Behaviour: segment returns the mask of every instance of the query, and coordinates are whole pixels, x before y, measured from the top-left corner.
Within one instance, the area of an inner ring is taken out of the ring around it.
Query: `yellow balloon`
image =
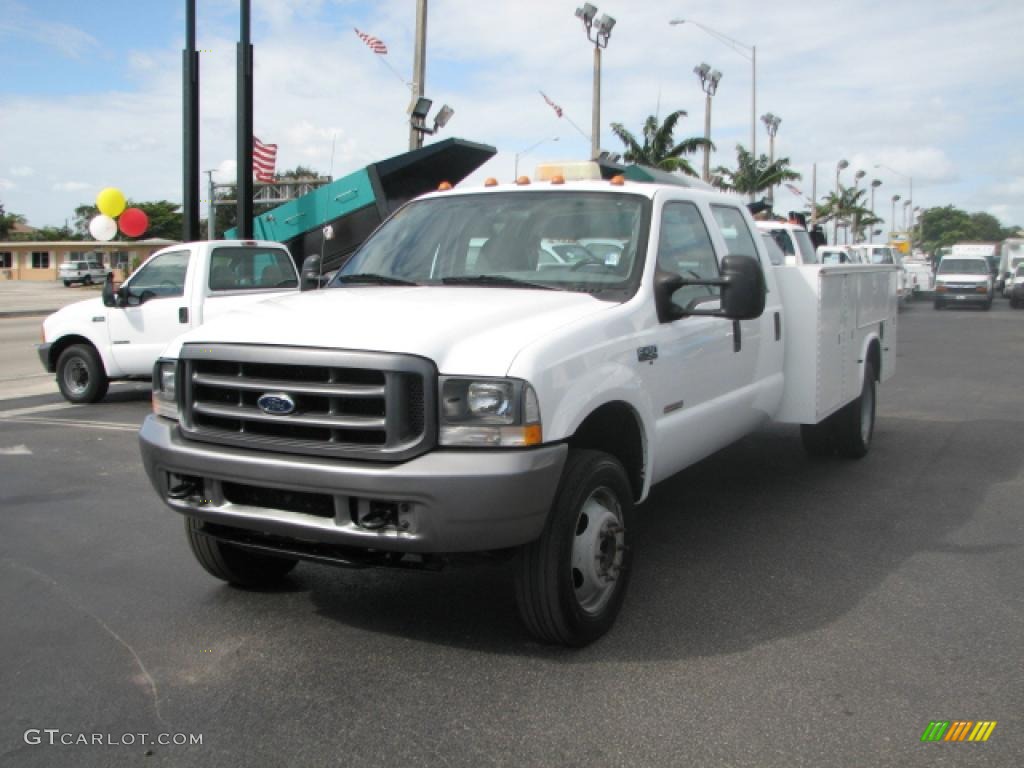
[[[119,189],[113,188],[105,188],[98,193],[96,200],[96,204],[100,212],[105,215],[115,218],[125,210],[126,204],[126,200],[123,194]]]

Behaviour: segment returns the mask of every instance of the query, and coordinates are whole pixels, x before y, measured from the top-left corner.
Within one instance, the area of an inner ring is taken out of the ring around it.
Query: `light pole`
[[[711,106],[712,98],[716,92],[722,75],[720,71],[714,70],[706,63],[702,63],[693,69],[700,81],[702,90],[706,94],[705,115],[705,128],[704,137],[706,142],[710,142]],[[710,146],[706,143],[704,147],[702,179],[706,182],[710,182]]]
[[[591,3],[586,3],[575,11],[575,15],[582,20],[588,40],[594,43],[593,89],[592,108],[591,151],[592,159],[596,159],[600,152],[600,85],[601,50],[607,46],[612,29],[616,23],[615,19],[605,14],[595,20],[598,9]]]
[[[695,21],[688,19],[674,19],[669,21],[670,25],[689,24],[698,28],[729,47],[741,56],[750,60],[752,68],[751,91],[751,154],[756,161],[756,126],[757,122],[756,111],[756,45],[747,45],[724,34]]]
[[[851,202],[853,203],[854,211],[852,226],[853,231],[849,239],[855,244],[857,243],[859,234],[859,216],[857,213],[857,193],[859,186],[859,180],[867,174],[864,170],[859,170],[855,173],[854,180],[854,195]]]
[[[761,116],[761,120],[765,124],[769,138],[769,165],[773,164],[774,160],[774,140],[781,122],[781,118],[769,112]],[[768,190],[768,199],[769,205],[773,205],[774,201],[773,191],[774,185],[771,185]]]
[[[913,181],[912,176],[900,172],[884,164],[875,164],[873,168],[883,168],[907,180],[908,182],[908,193],[907,204],[912,204],[913,200]],[[893,221],[893,228],[895,231],[895,221]]]
[[[875,191],[882,183],[879,179],[874,179],[871,183],[871,209],[872,219],[874,219],[875,205]],[[874,232],[874,222],[870,226],[869,242],[873,244]]]
[[[835,194],[835,203],[836,209],[833,213],[834,231],[833,238],[833,245],[838,245],[839,215],[841,211],[840,199],[840,175],[841,171],[849,166],[848,160],[842,159],[837,164],[836,171]]]
[[[895,210],[896,202],[900,200],[901,196],[898,194],[894,194],[891,199],[892,201],[892,206],[890,222],[890,240],[896,231]]]
[[[555,135],[554,137],[545,138],[540,140],[526,148],[521,150],[515,154],[514,165],[514,178],[518,180],[518,164],[520,156],[525,154],[545,143],[549,141],[556,142],[561,138]]]

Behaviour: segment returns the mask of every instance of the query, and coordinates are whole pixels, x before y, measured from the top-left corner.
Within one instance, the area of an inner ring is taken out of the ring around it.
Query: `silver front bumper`
[[[561,444],[526,450],[435,450],[404,463],[390,464],[300,456],[242,449],[183,439],[175,422],[150,414],[138,435],[145,469],[157,493],[174,511],[212,523],[305,541],[387,551],[417,553],[450,553],[483,551],[516,546],[539,538],[558,485],[568,448]],[[333,517],[228,501],[224,484],[242,484],[258,497],[260,488],[327,496],[334,509]],[[401,529],[370,530],[356,524],[351,513],[353,505],[373,502],[395,503],[401,508]],[[184,499],[171,499],[168,486],[179,476],[201,479],[203,492]]]

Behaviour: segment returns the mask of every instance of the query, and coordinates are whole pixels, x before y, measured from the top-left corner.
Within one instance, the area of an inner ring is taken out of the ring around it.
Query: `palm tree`
[[[771,162],[766,155],[761,155],[755,159],[751,153],[738,143],[737,148],[737,166],[735,170],[722,166],[713,169],[712,184],[720,189],[727,190],[754,196],[783,182],[801,179],[801,174],[790,169],[790,162],[788,158],[779,158]]]
[[[681,171],[687,175],[697,177],[698,173],[683,156],[695,154],[697,150],[706,146],[713,150],[713,143],[701,137],[689,138],[674,144],[673,135],[677,121],[688,114],[683,110],[678,110],[666,116],[660,126],[656,115],[649,116],[643,125],[643,145],[639,143],[632,133],[620,123],[611,123],[612,132],[622,141],[626,148],[623,158],[627,161],[668,171]]]
[[[881,222],[865,205],[866,190],[840,186],[840,193],[830,192],[824,202],[815,206],[815,218],[820,222],[836,222],[835,239],[837,245],[839,228],[844,228],[844,233],[852,231],[854,241],[862,240],[865,229],[872,227]]]

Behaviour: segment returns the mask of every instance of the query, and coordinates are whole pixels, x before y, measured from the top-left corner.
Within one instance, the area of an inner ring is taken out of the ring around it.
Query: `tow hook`
[[[186,476],[176,476],[172,475],[168,477],[172,482],[177,479],[181,482],[173,485],[169,485],[167,495],[169,499],[180,501],[188,499],[192,497],[201,497],[203,494],[203,488],[202,481],[198,478]]]

